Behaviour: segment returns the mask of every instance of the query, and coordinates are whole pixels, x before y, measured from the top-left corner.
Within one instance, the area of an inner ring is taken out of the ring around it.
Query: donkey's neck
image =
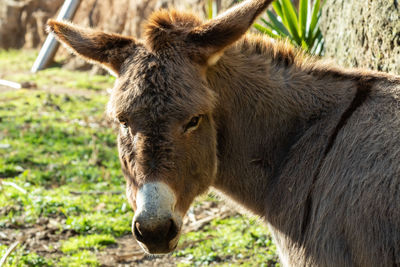
[[[303,200],[281,202],[276,199],[281,195],[282,200],[287,198],[281,184],[281,173],[291,156],[291,152],[298,142],[317,121],[343,110],[350,104],[355,94],[353,74],[342,73],[304,56],[284,44],[274,44],[269,41],[247,36],[226,52],[216,65],[210,68],[207,73],[208,84],[219,95],[219,103],[215,113],[215,118],[218,134],[219,171],[214,186],[218,189],[258,215],[263,217],[269,214],[269,201],[279,202],[279,208],[288,210],[296,208],[288,206]],[[311,175],[302,178],[306,184],[312,179]]]

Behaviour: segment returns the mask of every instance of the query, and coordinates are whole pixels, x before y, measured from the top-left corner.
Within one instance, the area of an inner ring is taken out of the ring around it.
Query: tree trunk
[[[326,0],[323,7],[322,16],[321,27],[325,40],[325,56],[330,57],[343,66],[367,68],[396,74],[400,74],[400,3],[396,0]]]
[[[0,0],[0,48],[31,48],[40,46],[44,41],[47,35],[44,30],[47,19],[55,15],[62,4],[64,0]]]

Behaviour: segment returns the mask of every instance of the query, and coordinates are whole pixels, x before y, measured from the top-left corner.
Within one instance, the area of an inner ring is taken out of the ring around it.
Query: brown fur
[[[178,197],[176,209],[185,214],[195,197],[212,186],[263,219],[270,227],[278,246],[283,265],[298,266],[400,266],[400,150],[398,142],[400,138],[400,78],[387,74],[362,70],[342,70],[331,64],[306,56],[286,43],[250,35],[241,36],[270,1],[249,1],[204,24],[192,15],[163,11],[153,14],[147,27],[146,39],[142,41],[100,33],[87,32],[67,24],[52,22],[52,28],[61,40],[79,54],[107,65],[100,53],[105,43],[100,39],[132,40],[129,52],[107,54],[119,76],[109,103],[110,116],[123,124],[120,129],[118,145],[123,172],[126,178],[128,199],[134,209],[136,191],[143,183],[161,180],[171,186]],[[197,128],[186,129],[191,117],[200,115],[202,119]],[[217,54],[219,59],[216,64],[209,66],[209,59]]]
[[[103,64],[103,66],[117,74],[124,60],[129,57],[131,52],[134,51],[136,46],[134,38],[129,37],[116,34],[109,34],[102,32],[79,27],[76,26],[71,23],[60,23],[50,19],[47,23],[48,25],[48,32],[53,32],[61,42],[66,44],[67,47],[87,60]]]

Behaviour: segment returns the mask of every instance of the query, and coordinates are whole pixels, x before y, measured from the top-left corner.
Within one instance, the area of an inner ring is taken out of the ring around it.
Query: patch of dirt
[[[146,255],[135,240],[133,239],[132,235],[127,235],[117,239],[117,245],[105,249],[98,253],[97,257],[102,266],[111,266],[109,267],[118,266],[175,266],[175,259],[170,255],[162,255],[156,256]]]
[[[72,230],[60,230],[65,223],[65,218],[40,218],[35,224],[27,226],[23,226],[22,222],[9,223],[0,229],[0,243],[5,245],[10,246],[17,240],[27,251],[34,252],[43,257],[48,258],[58,258],[65,255],[61,251],[61,241],[66,240],[71,237],[79,234]],[[170,255],[159,255],[155,256],[145,254],[138,244],[131,235],[126,235],[116,239],[117,243],[106,248],[96,253],[97,258],[102,266],[145,266],[149,267],[162,266],[176,266],[176,259]],[[209,224],[212,220],[226,218],[238,214],[220,202],[208,201],[204,201],[190,209],[187,215],[184,219],[183,232],[197,231]],[[177,249],[181,249],[192,244],[183,243]]]
[[[22,222],[8,223],[0,230],[0,243],[9,246],[17,240],[25,249],[47,258],[52,258],[59,257],[63,255],[60,250],[61,240],[65,240],[77,234],[74,230],[60,230],[60,225],[65,223],[65,219],[57,218],[41,218],[37,220],[36,224],[32,225],[24,226]]]

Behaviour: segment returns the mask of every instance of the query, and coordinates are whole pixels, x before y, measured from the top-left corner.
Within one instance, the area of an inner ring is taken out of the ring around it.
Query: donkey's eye
[[[200,116],[195,116],[193,117],[192,117],[190,121],[186,124],[185,128],[185,132],[190,129],[192,129],[196,128],[199,124],[201,120],[202,117]]]
[[[121,120],[120,124],[122,128],[127,129],[128,127],[126,122],[122,121]]]

